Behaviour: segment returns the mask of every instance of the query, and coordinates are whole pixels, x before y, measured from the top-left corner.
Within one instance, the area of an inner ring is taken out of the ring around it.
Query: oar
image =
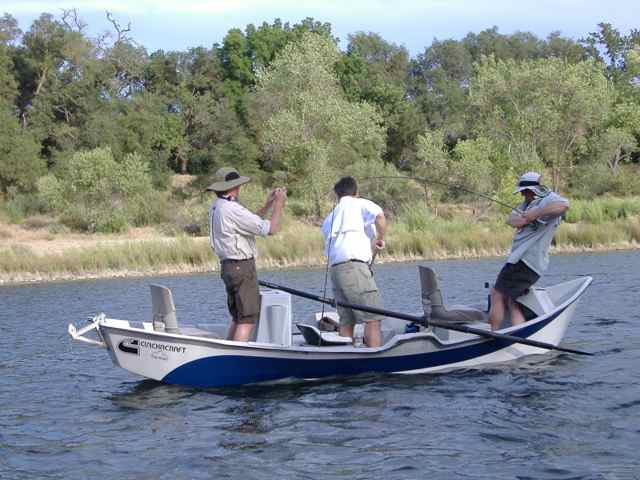
[[[593,355],[592,353],[568,348],[560,347],[544,342],[519,337],[507,334],[503,334],[461,325],[453,325],[448,323],[430,319],[428,320],[423,316],[412,315],[361,305],[338,301],[332,298],[324,297],[265,281],[257,282],[264,287],[280,290],[298,296],[333,306],[338,306],[413,322],[426,326],[430,325],[461,332],[474,334],[483,337],[496,339],[506,341],[512,343],[517,343],[550,350],[554,350],[582,355]]]

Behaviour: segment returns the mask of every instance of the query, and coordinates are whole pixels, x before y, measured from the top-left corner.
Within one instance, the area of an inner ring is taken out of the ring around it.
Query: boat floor
[[[309,348],[325,350],[332,350],[375,351],[388,349],[400,337],[410,338],[406,332],[382,328],[382,346],[371,348],[361,344],[362,326],[358,326],[360,331],[356,330],[358,334],[358,346],[354,345],[314,346],[308,344],[300,332],[292,332],[291,348]],[[196,325],[181,325],[178,335],[213,340],[226,340],[226,326],[218,324],[198,324]],[[475,338],[475,335],[435,327],[427,329],[421,329],[420,333],[422,338],[429,337],[435,338],[441,344],[451,344],[470,339]],[[131,327],[153,332],[153,325],[149,322],[129,322]],[[466,325],[479,329],[490,330],[489,323],[475,322]],[[266,345],[253,341],[248,342],[236,342],[246,345]]]

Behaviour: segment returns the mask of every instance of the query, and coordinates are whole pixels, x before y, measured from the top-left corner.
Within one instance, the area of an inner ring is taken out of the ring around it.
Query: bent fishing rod
[[[582,355],[593,355],[593,353],[557,346],[548,343],[506,334],[502,334],[491,331],[460,325],[453,325],[445,322],[429,319],[424,316],[411,315],[378,308],[344,302],[327,297],[315,295],[310,293],[265,281],[261,280],[257,282],[262,286],[285,292],[335,307],[340,306],[351,309],[399,319],[419,324],[423,326],[435,326],[465,333],[469,333],[484,337],[511,343],[518,343],[534,347]]]
[[[483,193],[474,191],[461,186],[424,177],[406,176],[378,176],[376,177],[365,177],[360,179],[361,181],[372,180],[415,180],[425,183],[435,184],[449,188],[458,190],[484,198],[497,204],[515,211],[520,212],[519,208],[503,202]]]

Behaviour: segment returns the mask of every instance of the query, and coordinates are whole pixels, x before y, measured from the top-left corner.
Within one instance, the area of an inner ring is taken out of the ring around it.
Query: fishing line
[[[328,274],[330,261],[330,255],[332,243],[333,234],[333,224],[335,215],[335,211],[338,205],[338,201],[332,210],[329,234],[329,242],[327,250],[327,261],[325,271],[323,291],[323,297],[326,297],[326,291],[328,278]],[[324,318],[325,308],[325,304],[322,304],[321,319]]]
[[[412,180],[444,186],[448,188],[455,189],[474,195],[484,198],[504,207],[520,212],[520,209],[496,199],[486,194],[474,191],[460,186],[423,177],[403,176],[380,176],[376,177],[365,177],[360,180],[381,180],[385,179],[394,180],[392,179]]]

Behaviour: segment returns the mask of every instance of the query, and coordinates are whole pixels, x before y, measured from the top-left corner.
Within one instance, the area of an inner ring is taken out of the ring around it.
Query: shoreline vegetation
[[[128,278],[143,278],[159,276],[171,276],[197,274],[213,273],[218,271],[217,263],[214,259],[211,263],[199,265],[187,264],[179,264],[168,266],[133,269],[109,269],[100,271],[52,272],[24,272],[0,273],[0,288],[6,286],[18,286],[65,281],[81,281],[103,279]],[[497,253],[485,251],[474,251],[467,254],[461,252],[454,254],[447,254],[439,253],[429,256],[408,255],[404,256],[397,256],[381,255],[376,258],[376,264],[396,263],[420,260],[428,261],[433,260],[472,259],[494,257],[502,255],[506,257],[507,251]],[[599,252],[640,249],[640,244],[636,243],[621,242],[609,245],[600,245],[593,247],[559,246],[551,248],[551,254]],[[302,268],[315,268],[324,266],[326,261],[308,258],[293,262],[284,262],[271,259],[259,258],[257,264],[259,270],[271,269]]]
[[[205,236],[167,236],[152,228],[134,229],[125,234],[101,235],[55,234],[42,227],[38,228],[0,223],[0,286],[104,278],[125,278],[216,272],[219,264]],[[435,216],[426,207],[416,206],[407,214],[391,220],[387,241],[387,248],[376,260],[377,264],[403,261],[456,259],[490,257],[506,257],[512,238],[512,229],[503,223],[501,214],[477,218],[468,212],[458,211],[446,218]],[[640,199],[624,198],[574,202],[565,220],[560,226],[552,253],[573,253],[640,248]],[[268,239],[258,239],[258,268],[262,270],[284,268],[321,267],[326,264],[318,226],[312,222],[288,217],[281,233]]]
[[[543,39],[527,31],[504,35],[494,28],[468,33],[463,39],[433,40],[418,56],[370,31],[350,34],[344,51],[330,24],[309,17],[294,25],[277,19],[230,30],[210,48],[198,47],[175,51],[149,51],[135,39],[136,33],[108,12],[109,32],[97,39],[87,35],[79,10],[70,9],[57,16],[43,12],[30,26],[21,26],[8,11],[0,19],[0,285],[54,280],[212,272],[219,266],[207,242],[210,177],[222,166],[232,166],[251,179],[239,195],[243,204],[256,212],[274,187],[288,187],[288,197],[282,232],[259,243],[260,269],[325,266],[319,222],[334,206],[333,184],[343,175],[356,177],[360,194],[382,206],[390,224],[387,247],[377,262],[506,256],[513,233],[503,218],[522,199],[512,189],[524,171],[541,171],[544,183],[571,200],[571,207],[557,235],[555,251],[585,251],[637,247],[640,240],[640,36],[633,30],[626,34],[605,21],[579,41],[554,33]]]

